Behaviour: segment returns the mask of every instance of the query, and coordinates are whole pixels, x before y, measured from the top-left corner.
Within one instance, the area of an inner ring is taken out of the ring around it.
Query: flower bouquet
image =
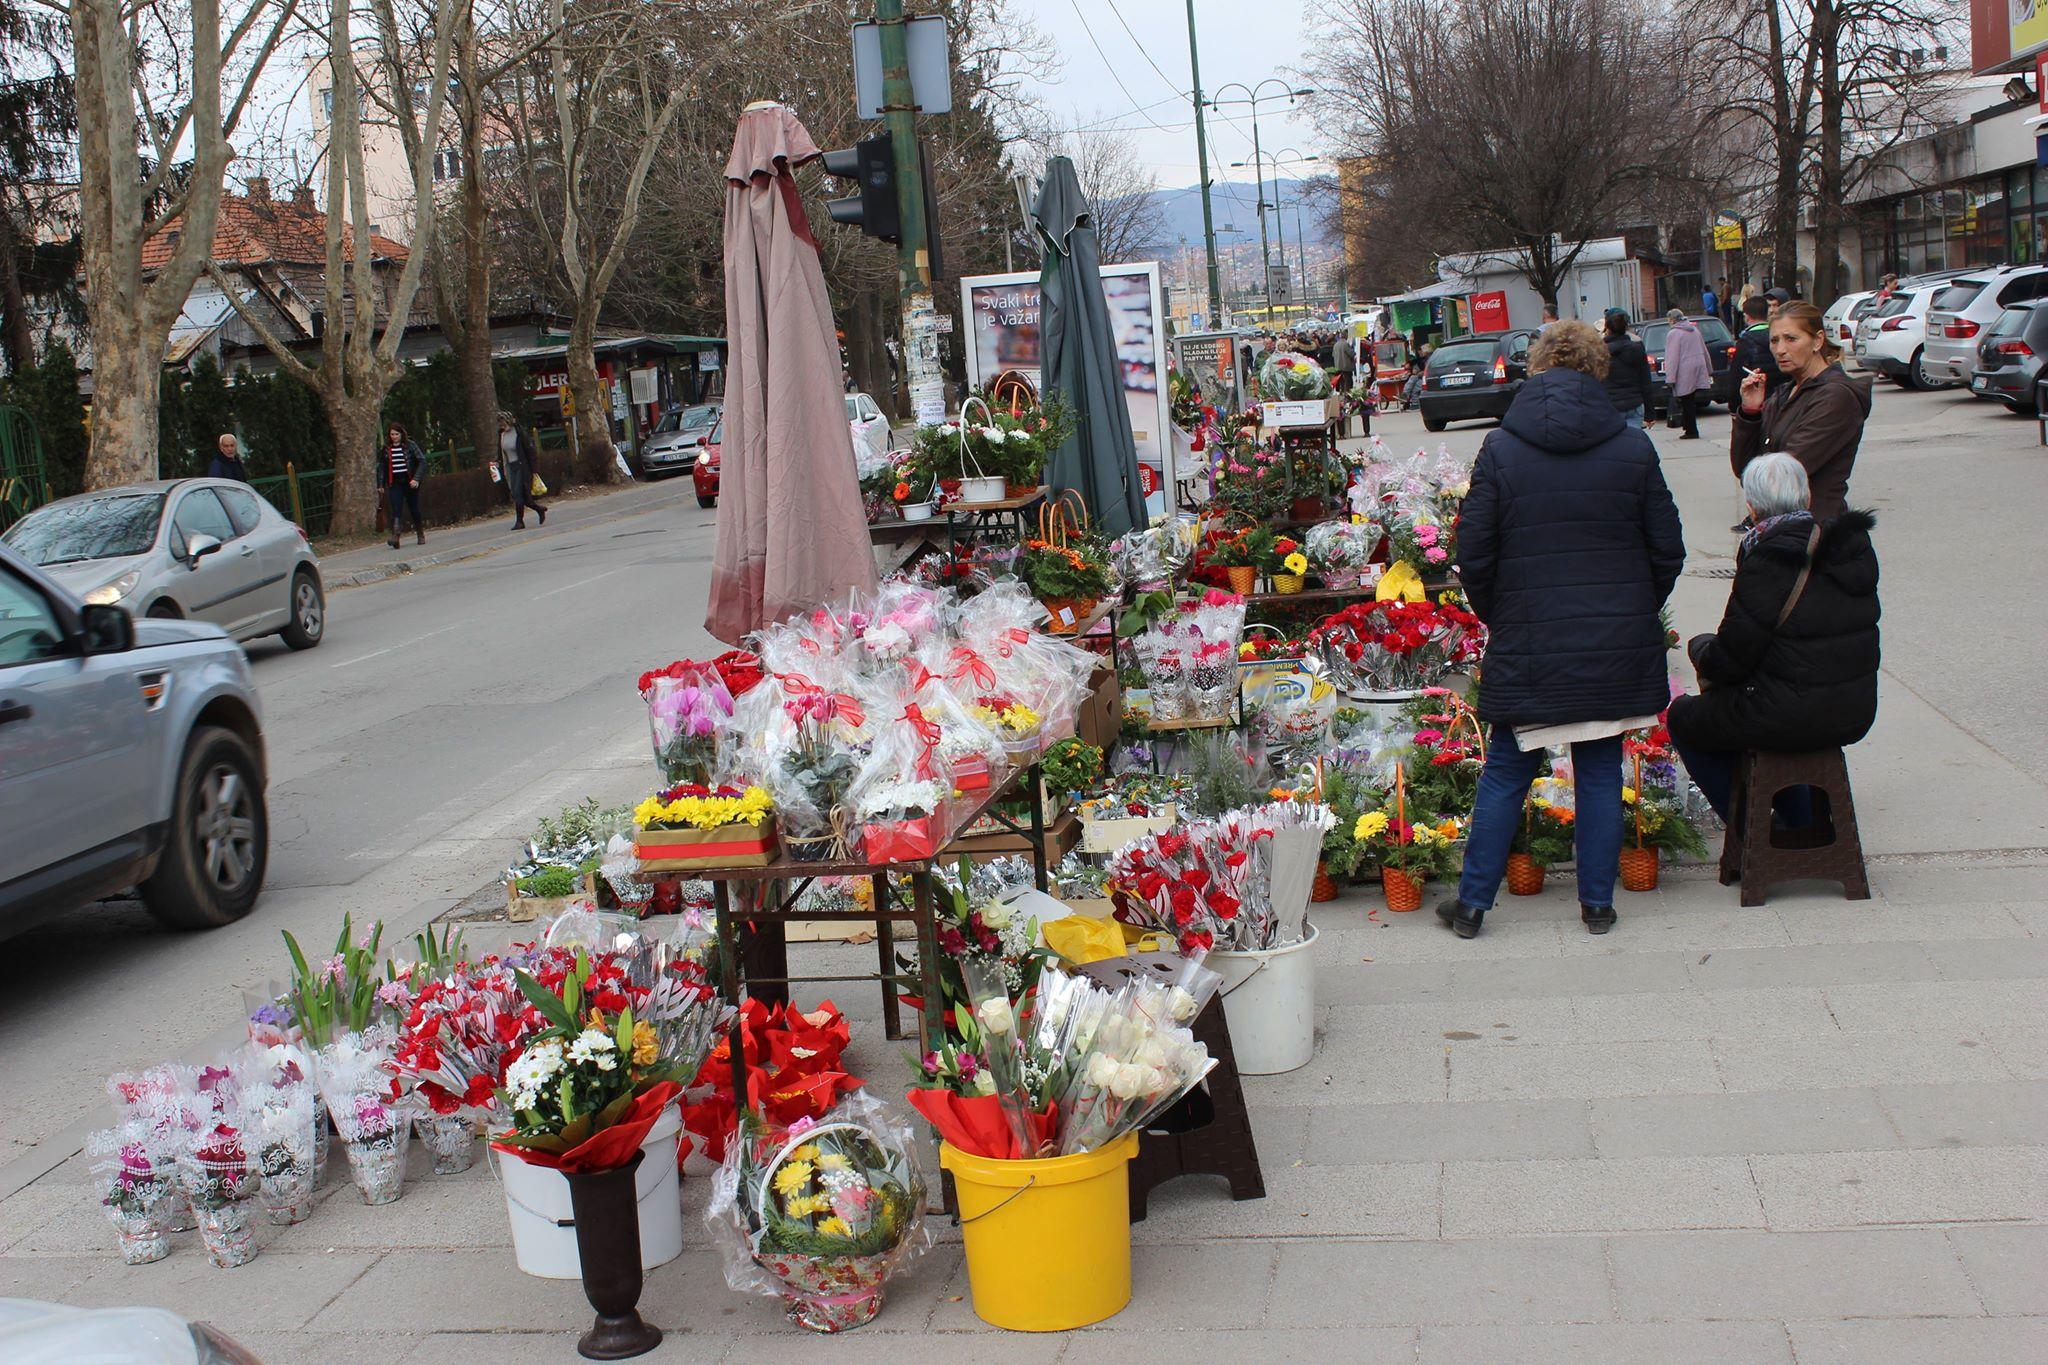
[[[119,1073],[108,1079],[107,1087],[118,1125],[147,1134],[157,1171],[174,1172],[178,1161],[225,1107],[224,1098],[210,1082],[204,1090],[199,1072],[185,1064],[161,1063],[139,1073]],[[193,1231],[199,1226],[197,1216],[180,1177],[164,1210],[166,1231],[174,1232]]]
[[[975,700],[972,715],[1002,736],[1007,753],[1014,762],[1024,766],[1037,758],[1041,746],[1042,718],[1034,710],[1013,698],[1005,695],[984,695]]]
[[[1626,743],[1633,764],[1633,784],[1623,788],[1625,830],[1629,839],[1620,853],[1620,879],[1624,889],[1640,892],[1656,889],[1659,882],[1661,853],[1666,850],[1703,860],[1709,855],[1703,834],[1687,815],[1675,787],[1675,775],[1666,752],[1659,762],[1656,745],[1638,739]],[[1646,773],[1645,758],[1654,760]]]
[[[1329,589],[1346,589],[1356,587],[1363,577],[1378,538],[1377,530],[1352,521],[1328,521],[1309,527],[1304,536],[1304,545],[1309,566]]]
[[[1310,564],[1302,549],[1301,542],[1289,536],[1276,537],[1261,566],[1271,580],[1275,593],[1293,595],[1302,591]]]
[[[774,802],[764,788],[681,784],[642,801],[635,809],[634,849],[643,871],[669,871],[704,865],[765,866],[777,858]]]
[[[1129,532],[1111,544],[1111,560],[1125,580],[1140,592],[1165,590],[1186,566],[1200,539],[1199,521],[1191,515],[1178,515],[1160,519],[1156,524]]]
[[[120,1256],[124,1264],[135,1265],[163,1259],[170,1251],[171,1203],[179,1194],[173,1144],[138,1121],[130,1120],[115,1128],[99,1131],[88,1139],[87,1150],[103,1157],[92,1166],[100,1203],[115,1228]]]
[[[1400,696],[1438,685],[1449,671],[1479,658],[1484,648],[1485,628],[1471,613],[1450,604],[1385,600],[1354,604],[1324,620],[1311,635],[1338,685],[1351,692],[1376,697]]]
[[[781,1129],[752,1116],[716,1176],[706,1219],[724,1258],[727,1282],[732,1289],[780,1295],[792,1323],[820,1333],[836,1333],[871,1322],[881,1309],[886,1279],[911,1263],[933,1243],[922,1219],[926,1188],[914,1156],[916,1137],[907,1121],[864,1091],[854,1091],[820,1121],[805,1119]]]
[[[261,1181],[260,1198],[269,1222],[278,1226],[300,1223],[310,1214],[313,1194],[318,1183],[315,1090],[308,1075],[313,1063],[295,1047],[287,1045],[263,1049],[248,1048],[234,1057],[231,1064],[237,1094],[248,1132],[255,1145]],[[323,1126],[327,1119],[323,1107],[316,1116]]]
[[[684,661],[646,677],[642,695],[648,707],[655,760],[667,785],[708,781],[718,759],[720,734],[734,713],[734,698],[714,665]]]
[[[925,860],[934,857],[942,840],[938,812],[948,793],[936,779],[913,777],[874,783],[861,793],[857,810],[862,826],[862,848],[866,861],[877,864]]]
[[[1258,389],[1261,400],[1296,401],[1321,399],[1330,395],[1331,387],[1327,374],[1316,361],[1302,354],[1277,349],[1266,357],[1258,372]]]
[[[1104,552],[1090,537],[1076,535],[1057,545],[1042,539],[1028,539],[1018,563],[1018,575],[1051,612],[1050,630],[1056,633],[1074,634],[1111,586],[1110,568]]]
[[[318,1062],[322,1091],[347,1155],[353,1179],[364,1204],[379,1205],[396,1201],[402,1193],[406,1154],[412,1132],[413,1105],[399,1096],[392,1066],[397,1035],[387,1027],[375,1027],[363,1033],[350,1033],[321,1051]]]
[[[1575,814],[1571,808],[1557,805],[1543,798],[1532,796],[1525,804],[1524,816],[1511,843],[1506,875],[1507,886],[1512,895],[1531,895],[1541,893],[1548,867],[1571,861],[1575,850]]]
[[[1389,911],[1411,912],[1420,906],[1423,886],[1431,876],[1447,876],[1460,865],[1464,822],[1448,817],[1434,824],[1411,823],[1382,809],[1362,813],[1352,831],[1354,840],[1361,846],[1361,860],[1377,864],[1381,870],[1384,897]]]
[[[248,1205],[260,1190],[260,1176],[241,1127],[221,1116],[179,1156],[177,1167],[182,1188],[198,1214],[201,1235],[213,1265],[225,1269],[246,1265],[257,1253]]]
[[[863,723],[866,713],[850,694],[826,692],[822,688],[790,696],[782,705],[793,729],[792,741],[771,774],[780,836],[794,860],[819,861],[847,856],[850,839],[849,791],[858,771],[858,760],[846,731]]]

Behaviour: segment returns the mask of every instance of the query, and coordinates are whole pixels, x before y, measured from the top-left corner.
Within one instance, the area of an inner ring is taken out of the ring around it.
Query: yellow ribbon
[[[1425,600],[1423,581],[1414,567],[1404,560],[1392,564],[1388,567],[1378,583],[1375,596],[1378,601],[1402,600],[1419,603]]]

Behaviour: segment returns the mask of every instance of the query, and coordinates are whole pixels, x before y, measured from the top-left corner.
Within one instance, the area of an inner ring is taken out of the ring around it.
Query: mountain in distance
[[[1257,187],[1251,183],[1215,181],[1211,188],[1212,210],[1220,248],[1258,241]],[[1165,223],[1160,249],[1175,248],[1183,238],[1191,246],[1199,246],[1203,239],[1203,213],[1199,187],[1193,185],[1182,188],[1154,190],[1149,197],[1157,204]],[[1267,218],[1269,235],[1279,229],[1283,215],[1285,235],[1291,250],[1296,234],[1296,204],[1300,204],[1300,228],[1314,244],[1329,244],[1321,224],[1321,209],[1301,197],[1308,185],[1300,180],[1284,179],[1266,184],[1267,201],[1281,206]],[[1236,233],[1225,233],[1225,227],[1235,227]]]

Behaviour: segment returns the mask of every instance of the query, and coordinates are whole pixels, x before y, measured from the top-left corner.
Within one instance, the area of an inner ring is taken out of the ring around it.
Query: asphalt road
[[[75,1150],[69,1141],[101,1118],[101,1082],[109,1072],[226,1043],[240,1026],[241,994],[283,974],[282,929],[314,942],[330,942],[345,911],[401,938],[494,878],[538,817],[588,795],[622,801],[647,789],[650,769],[635,677],[646,667],[710,647],[701,626],[715,515],[682,498],[648,508],[638,490],[616,506],[644,506],[615,520],[596,507],[579,508],[581,521],[476,559],[334,594],[327,642],[302,656],[267,641],[252,648],[271,756],[272,857],[267,894],[248,921],[204,936],[167,935],[131,904],[92,906],[8,943],[11,981],[0,997],[0,1055],[7,1056],[8,1102],[0,1108],[0,1194]],[[1888,858],[1985,857],[2048,845],[2048,720],[2038,704],[2048,597],[2039,528],[2048,518],[2048,460],[2032,425],[1958,393],[1908,394],[1882,384],[1852,486],[1852,503],[1876,508],[1884,573],[1886,663],[1879,728],[1853,758],[1865,847]],[[1681,633],[1712,629],[1725,596],[1737,502],[1726,459],[1727,417],[1712,416],[1699,443],[1655,432],[1683,513],[1691,557],[1675,603]],[[1377,428],[1397,449],[1441,441],[1473,454],[1489,425],[1463,423],[1438,439],[1405,414],[1383,418]]]

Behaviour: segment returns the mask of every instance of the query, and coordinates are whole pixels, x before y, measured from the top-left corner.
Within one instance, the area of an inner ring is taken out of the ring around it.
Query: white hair
[[[1743,471],[1741,485],[1746,502],[1762,517],[1775,516],[1807,508],[1811,499],[1807,471],[1795,457],[1787,453],[1772,453],[1760,456],[1750,461]]]

